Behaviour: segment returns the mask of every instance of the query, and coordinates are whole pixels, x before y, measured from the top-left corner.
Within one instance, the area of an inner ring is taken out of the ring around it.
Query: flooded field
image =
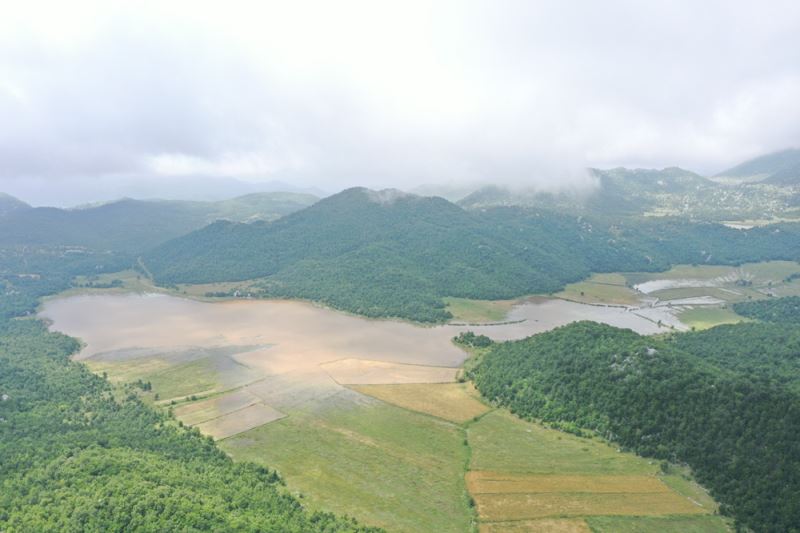
[[[52,328],[82,339],[86,347],[75,357],[86,362],[95,372],[104,372],[114,381],[150,381],[161,402],[208,401],[192,410],[180,405],[175,412],[181,419],[221,439],[279,418],[289,410],[312,406],[344,392],[344,385],[453,382],[466,354],[450,340],[461,331],[472,330],[498,340],[518,339],[578,320],[595,320],[647,334],[659,332],[658,317],[645,317],[623,307],[589,305],[555,299],[535,299],[513,306],[503,322],[492,325],[445,325],[426,327],[398,321],[365,319],[302,302],[286,301],[242,300],[211,303],[160,294],[103,294],[73,296],[47,301],[40,315],[52,322]]]
[[[107,294],[74,296],[47,301],[40,315],[52,322],[52,328],[82,339],[87,344],[76,358],[85,359],[128,361],[148,357],[165,350],[173,352],[195,348],[203,349],[241,347],[233,359],[270,374],[315,369],[321,364],[346,359],[353,359],[457,368],[466,354],[449,341],[460,332],[470,330],[487,335],[496,340],[518,339],[578,320],[593,320],[647,334],[659,331],[655,321],[641,317],[623,307],[588,305],[556,299],[534,299],[514,306],[501,325],[449,325],[426,327],[398,321],[365,319],[302,302],[249,300],[208,303],[160,294]]]
[[[502,415],[499,426],[488,427],[499,419],[468,385],[454,382],[467,354],[451,342],[458,333],[470,330],[500,340],[518,339],[581,319],[598,321],[648,334],[665,330],[657,323],[673,311],[658,306],[647,309],[653,316],[642,316],[642,308],[584,304],[561,299],[533,298],[512,306],[495,324],[422,326],[393,320],[371,320],[301,302],[253,300],[206,302],[162,294],[117,294],[73,295],[47,301],[39,315],[51,322],[51,328],[79,338],[86,344],[76,358],[115,381],[151,383],[147,399],[170,409],[179,420],[218,440],[222,449],[237,460],[255,461],[280,470],[291,490],[303,492],[310,507],[355,515],[367,522],[401,531],[467,531],[474,512],[464,501],[469,482],[483,526],[509,524],[508,520],[555,520],[554,516],[569,516],[585,527],[584,515],[604,515],[607,507],[628,501],[631,514],[698,513],[678,495],[656,483],[659,492],[650,494],[654,480],[620,479],[632,495],[574,494],[572,478],[552,480],[552,472],[536,472],[529,456],[519,468],[502,462],[521,456],[508,431],[527,442],[535,425]],[[603,459],[626,467],[603,474],[650,475],[657,467],[605,446]],[[568,474],[588,474],[574,465],[597,457],[590,441],[578,448],[562,469]],[[471,449],[482,478],[465,480],[463,469]],[[497,497],[484,489],[494,483],[503,483],[504,493]],[[555,453],[565,449],[559,437],[551,443]],[[519,473],[544,473],[551,477],[519,477]],[[475,421],[475,433],[461,425]]]

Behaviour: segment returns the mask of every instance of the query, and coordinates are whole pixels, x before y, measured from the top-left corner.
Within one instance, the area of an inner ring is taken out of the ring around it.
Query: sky
[[[268,188],[293,188],[329,193],[354,185],[411,189],[427,183],[453,187],[492,182],[549,189],[584,186],[589,180],[585,168],[679,166],[710,175],[748,158],[800,144],[800,1],[545,1],[523,0],[251,2],[153,1],[0,2],[0,189],[35,204],[68,205],[125,196],[212,197]]]

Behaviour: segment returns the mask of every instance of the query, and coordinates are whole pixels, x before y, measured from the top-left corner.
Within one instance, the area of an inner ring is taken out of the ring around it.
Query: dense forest
[[[79,347],[77,340],[48,331],[34,318],[11,318],[32,313],[38,297],[63,288],[73,274],[94,272],[109,266],[108,256],[84,254],[79,257],[40,250],[31,254],[6,252],[2,264],[6,296],[0,300],[0,531],[8,531],[226,531],[311,532],[378,531],[360,526],[350,519],[304,509],[299,500],[285,490],[277,473],[248,463],[233,463],[211,440],[140,402],[135,385],[121,390],[69,358]],[[8,275],[12,267],[26,266],[24,277]]]
[[[492,401],[509,407],[517,415],[595,431],[604,437],[645,456],[687,463],[722,505],[721,511],[734,517],[739,524],[757,531],[783,532],[800,531],[800,441],[800,397],[797,393],[797,334],[779,324],[755,338],[747,336],[759,330],[751,324],[718,327],[707,332],[683,334],[660,340],[596,323],[580,322],[518,341],[493,344],[470,375],[481,393]],[[789,337],[792,344],[781,346]]]
[[[739,314],[746,317],[769,322],[786,323],[800,323],[800,297],[787,297],[783,298],[738,303],[734,305],[734,310]]]
[[[790,224],[747,230],[675,220],[652,221],[640,218],[590,219],[546,211],[507,207],[467,211],[441,198],[409,196],[399,192],[350,189],[271,223],[238,224],[222,221],[163,244],[144,256],[145,265],[161,284],[237,281],[260,278],[258,285],[263,296],[305,298],[321,301],[332,306],[370,316],[393,316],[433,322],[450,318],[441,300],[445,296],[485,299],[502,299],[555,291],[594,272],[663,270],[674,264],[732,264],[769,259],[797,259],[800,254],[800,225]]]

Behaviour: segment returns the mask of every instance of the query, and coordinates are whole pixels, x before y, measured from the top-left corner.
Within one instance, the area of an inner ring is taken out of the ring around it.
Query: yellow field
[[[501,473],[485,471],[470,471],[467,475],[467,481],[470,492],[475,495],[480,494],[549,493],[671,493],[670,488],[654,476],[598,475],[548,475]]]
[[[543,519],[498,523],[489,523],[481,524],[479,529],[480,533],[590,533],[591,529],[583,519]]]
[[[478,394],[471,383],[448,383],[446,384],[406,384],[384,385],[367,385],[351,386],[353,390],[379,399],[391,404],[411,410],[424,413],[458,423],[462,423],[472,419],[488,411],[490,408],[477,399]]]
[[[702,487],[691,481],[686,471],[663,475],[655,462],[621,451],[598,439],[581,438],[521,420],[500,409],[488,413],[466,427],[472,456],[466,476],[467,488],[475,502],[481,531],[491,533],[513,533],[530,531],[579,532],[593,530],[592,520],[607,516],[623,520],[626,530],[642,533],[656,533],[663,522],[653,521],[652,517],[680,518],[689,531],[726,531],[727,527],[721,518],[711,514],[717,507]]]
[[[554,517],[610,516],[673,515],[701,514],[707,512],[688,500],[672,492],[660,493],[539,493],[478,494],[474,496],[480,519],[487,521],[504,521]]]

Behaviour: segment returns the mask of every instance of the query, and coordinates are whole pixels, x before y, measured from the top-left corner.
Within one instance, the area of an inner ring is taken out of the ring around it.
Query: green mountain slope
[[[677,197],[689,194],[697,194],[699,190],[715,188],[716,184],[693,172],[676,167],[671,167],[660,170],[616,168],[608,170],[588,169],[597,180],[597,186],[592,189],[554,193],[550,192],[520,190],[515,191],[499,186],[490,186],[482,188],[461,199],[458,203],[461,207],[473,209],[500,206],[524,206],[599,214],[640,214],[665,203],[665,197]]]
[[[691,337],[689,342],[670,342],[641,336],[631,331],[583,321],[523,340],[493,345],[472,374],[476,386],[488,399],[508,407],[522,417],[540,419],[569,427],[588,428],[643,455],[690,464],[697,477],[722,504],[721,512],[733,515],[739,523],[755,531],[774,532],[796,531],[800,520],[800,446],[796,437],[800,428],[800,398],[795,392],[770,380],[768,376],[751,373],[754,362],[747,360],[749,353],[718,355],[703,360],[703,347],[714,340]],[[760,342],[761,364],[781,335],[773,335],[746,342]],[[729,326],[719,334],[730,334],[739,326]],[[744,338],[737,335],[735,341],[741,343]]]
[[[200,283],[264,278],[260,284],[263,296],[308,298],[370,316],[396,316],[434,322],[448,318],[441,299],[445,296],[488,299],[500,299],[556,290],[595,271],[662,270],[674,263],[737,263],[768,258],[794,259],[800,255],[800,226],[740,231],[713,224],[698,225],[674,220],[591,219],[543,211],[508,208],[467,211],[443,199],[409,195],[394,191],[374,191],[353,188],[271,223],[236,224],[222,221],[161,245],[143,257],[147,267],[159,284]]]
[[[0,217],[22,210],[30,209],[30,206],[24,202],[10,195],[0,192]]]
[[[149,201],[127,199],[91,207],[64,209],[46,207],[17,210],[0,219],[0,246],[33,245],[62,245],[81,246],[95,249],[134,252],[139,252],[153,247],[165,241],[190,232],[218,219],[243,220],[272,220],[312,204],[317,198],[310,195],[290,193],[259,193],[219,202]]]
[[[800,149],[787,149],[781,151],[768,154],[746,161],[736,166],[719,173],[716,177],[723,178],[738,178],[743,180],[758,181],[775,185],[800,185]]]

